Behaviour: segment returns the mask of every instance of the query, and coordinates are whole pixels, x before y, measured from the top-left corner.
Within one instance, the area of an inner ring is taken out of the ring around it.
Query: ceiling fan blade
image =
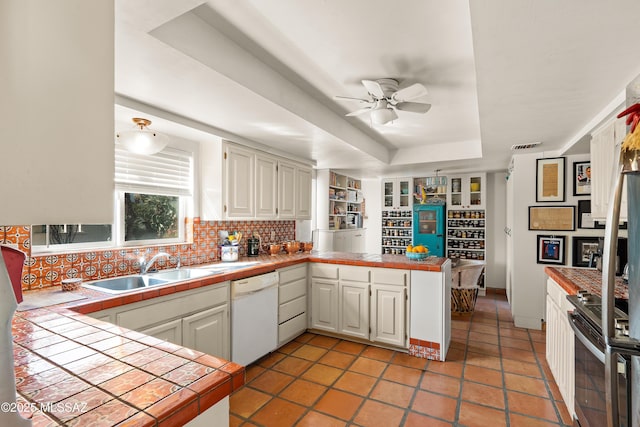
[[[405,88],[399,90],[394,93],[391,97],[394,101],[398,102],[402,102],[417,98],[426,95],[427,91],[426,87],[419,83],[416,83]]]
[[[372,107],[370,106],[353,111],[345,115],[348,116],[354,116],[362,114],[368,112],[372,110]]]
[[[368,103],[372,102],[371,100],[359,98],[350,97],[342,96],[334,96],[334,99],[342,100],[355,101],[363,102]]]
[[[431,107],[431,104],[411,102],[400,102],[394,106],[401,111],[407,111],[417,113],[425,113],[429,111]]]
[[[381,86],[378,82],[370,80],[362,80],[362,83],[370,94],[376,98],[379,99],[385,98],[384,92]]]

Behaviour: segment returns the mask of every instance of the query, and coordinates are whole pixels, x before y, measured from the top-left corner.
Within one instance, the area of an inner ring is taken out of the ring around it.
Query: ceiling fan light
[[[167,136],[148,129],[148,126],[152,123],[148,119],[134,118],[132,120],[136,125],[137,129],[133,130],[122,131],[116,134],[117,142],[124,148],[132,153],[148,155],[157,153],[165,148],[169,141]]]
[[[377,124],[385,124],[397,118],[397,115],[393,109],[389,108],[382,108],[371,111],[371,120]]]

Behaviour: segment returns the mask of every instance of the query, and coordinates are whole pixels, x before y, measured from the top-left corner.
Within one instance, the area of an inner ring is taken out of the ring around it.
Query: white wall
[[[565,236],[565,264],[552,266],[570,267],[572,260],[572,236],[602,236],[605,230],[587,229],[578,229],[576,216],[576,231],[553,231],[529,230],[528,212],[530,206],[548,206],[552,205],[573,206],[577,209],[578,200],[587,200],[589,196],[573,197],[573,162],[589,160],[589,155],[581,155],[565,156],[565,184],[565,202],[549,203],[536,203],[536,158],[542,158],[541,153],[513,156],[513,170],[509,177],[512,212],[507,220],[511,229],[511,264],[508,269],[511,275],[512,288],[510,301],[515,324],[519,327],[539,329],[546,315],[546,275],[543,270],[548,264],[537,264],[537,235],[546,235]]]
[[[365,200],[365,217],[363,222],[363,226],[366,230],[365,252],[373,254],[381,254],[381,223],[382,201],[381,179],[362,179],[362,186],[363,196]]]
[[[486,209],[487,213],[486,254],[485,259],[487,264],[486,268],[485,287],[505,289],[506,285],[506,236],[504,230],[506,223],[506,172],[497,172],[495,173],[487,173],[487,182]]]

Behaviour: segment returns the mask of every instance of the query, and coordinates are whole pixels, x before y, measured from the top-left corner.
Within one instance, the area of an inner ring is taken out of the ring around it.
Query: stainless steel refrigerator
[[[640,426],[640,239],[640,150],[623,150],[620,156],[620,162],[615,174],[607,215],[603,259],[602,318],[602,328],[605,345],[605,386],[607,427],[632,426]],[[617,313],[615,305],[615,281],[618,232],[623,185],[627,186],[628,226],[628,323],[616,321]],[[630,370],[624,377],[627,383],[624,388],[620,386],[620,358],[630,359]]]

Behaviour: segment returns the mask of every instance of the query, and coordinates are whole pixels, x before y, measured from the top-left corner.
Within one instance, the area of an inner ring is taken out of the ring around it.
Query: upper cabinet
[[[486,193],[485,189],[486,185],[486,173],[476,173],[472,174],[448,176],[449,184],[447,194],[447,209],[485,209],[485,201]]]
[[[294,162],[229,142],[220,144],[202,144],[201,149],[201,219],[206,220],[237,219],[247,220],[254,219],[309,219],[311,210],[311,168]]]
[[[590,143],[591,189],[591,217],[595,220],[605,220],[611,191],[613,172],[619,161],[620,146],[625,137],[627,132],[624,118],[612,120],[592,133],[592,138]],[[623,191],[620,213],[620,221],[627,221],[627,193],[625,184]]]
[[[3,60],[0,139],[2,143],[2,166],[0,170],[0,193],[4,202],[0,211],[0,224],[69,224],[73,223],[104,224],[113,222],[114,178],[114,1],[108,0],[99,2],[42,2],[20,1],[2,3],[4,40],[0,47],[0,53]]]
[[[394,178],[390,179],[382,179],[383,210],[412,210],[413,201],[412,184],[413,186],[412,178]]]

